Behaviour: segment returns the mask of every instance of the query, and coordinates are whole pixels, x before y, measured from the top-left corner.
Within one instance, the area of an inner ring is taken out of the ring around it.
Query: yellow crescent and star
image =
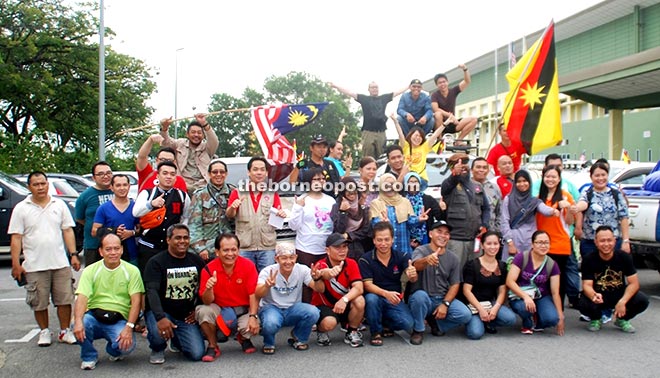
[[[524,106],[528,106],[532,111],[536,104],[542,104],[542,98],[546,96],[546,94],[541,92],[544,90],[545,86],[538,87],[538,83],[530,84],[532,83],[527,83],[525,88],[520,89],[521,94],[520,97],[524,102]]]
[[[315,119],[317,117],[319,110],[315,105],[307,105],[307,107],[312,114],[311,117],[307,114],[303,112],[297,110],[291,111],[288,117],[289,119],[288,123],[294,127],[301,127]]]

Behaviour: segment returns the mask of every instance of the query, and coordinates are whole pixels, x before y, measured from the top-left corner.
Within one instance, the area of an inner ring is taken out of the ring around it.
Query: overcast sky
[[[143,60],[154,69],[157,91],[147,103],[156,109],[151,121],[174,115],[176,49],[183,48],[178,54],[178,117],[193,115],[192,107],[205,110],[213,93],[226,93],[239,97],[247,86],[261,91],[266,78],[273,75],[281,76],[293,71],[302,71],[361,93],[366,93],[368,83],[373,80],[380,84],[381,93],[405,87],[414,77],[424,80],[484,54],[532,32],[545,28],[551,20],[560,21],[599,2],[594,0],[519,1],[443,1],[411,0],[394,2],[402,6],[393,7],[387,2],[361,0],[307,1],[290,0],[270,1],[222,1],[200,0],[175,1],[149,0],[105,0],[105,25],[115,31],[116,35],[112,40],[106,40],[115,50]]]

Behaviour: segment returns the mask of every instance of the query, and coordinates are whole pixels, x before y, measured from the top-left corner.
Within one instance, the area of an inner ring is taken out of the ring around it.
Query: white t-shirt
[[[29,196],[16,205],[13,211],[8,228],[7,234],[22,234],[22,246],[24,257],[23,267],[28,272],[33,272],[58,269],[69,266],[68,253],[65,248],[62,231],[69,228],[73,228],[75,224],[67,205],[61,200],[51,196],[51,200],[44,208],[32,202],[32,196]]]
[[[260,306],[272,304],[282,309],[286,309],[294,304],[302,301],[302,293],[303,287],[308,285],[312,280],[310,268],[302,264],[296,263],[287,281],[279,271],[279,265],[277,263],[266,267],[259,273],[258,284],[264,284],[274,270],[278,271],[275,285],[269,290],[267,295],[260,300]]]
[[[305,197],[305,203],[304,207],[294,203],[292,210],[292,216],[289,222],[290,228],[296,232],[295,246],[298,250],[315,255],[321,255],[325,254],[325,243],[327,238],[333,231],[334,225],[331,216],[332,207],[336,203],[335,199],[330,196],[325,194],[319,199],[314,199],[308,196]]]

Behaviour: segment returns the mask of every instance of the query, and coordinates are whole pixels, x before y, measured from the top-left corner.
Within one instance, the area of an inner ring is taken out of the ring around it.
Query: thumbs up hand
[[[206,285],[206,289],[211,291],[216,284],[217,282],[217,271],[214,271],[212,276],[207,280]]]

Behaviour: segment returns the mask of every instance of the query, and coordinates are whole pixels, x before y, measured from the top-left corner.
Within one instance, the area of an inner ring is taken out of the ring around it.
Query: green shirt
[[[115,311],[121,313],[127,320],[131,304],[130,295],[145,292],[142,280],[138,268],[122,260],[119,266],[112,270],[108,269],[104,264],[103,259],[84,269],[79,282],[76,294],[81,294],[88,298],[88,309],[94,309],[98,308],[110,311]]]

